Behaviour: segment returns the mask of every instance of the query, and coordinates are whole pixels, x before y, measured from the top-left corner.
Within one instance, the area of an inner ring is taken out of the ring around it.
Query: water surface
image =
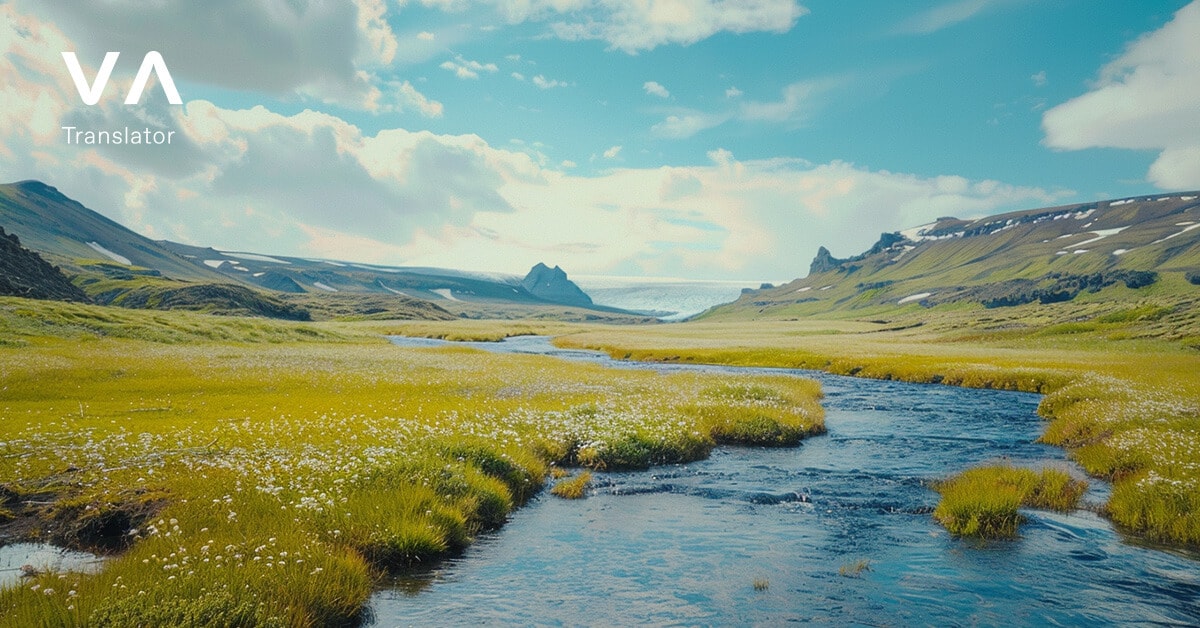
[[[863,625],[1200,625],[1200,565],[1187,557],[1125,543],[1106,521],[1087,511],[1069,515],[1031,511],[1017,541],[985,542],[954,539],[931,519],[937,496],[927,482],[980,463],[1003,460],[1020,465],[1061,467],[1080,474],[1059,449],[1033,443],[1042,430],[1036,395],[848,378],[813,372],[785,371],[818,378],[824,387],[828,435],[807,439],[799,449],[718,448],[708,460],[639,472],[597,474],[597,487],[586,501],[566,501],[543,495],[515,513],[501,531],[480,538],[464,555],[377,594],[372,603],[374,625],[777,625],[792,622]],[[494,351],[545,353],[567,358],[612,362],[593,352],[555,350],[547,339],[534,337],[476,345]],[[754,371],[740,368],[639,365],[664,370],[691,368],[729,372]],[[1094,483],[1088,501],[1102,503],[1108,487]],[[838,572],[861,561],[870,567],[855,576]],[[432,344],[398,338],[399,345]],[[755,590],[755,580],[767,582],[766,590]]]

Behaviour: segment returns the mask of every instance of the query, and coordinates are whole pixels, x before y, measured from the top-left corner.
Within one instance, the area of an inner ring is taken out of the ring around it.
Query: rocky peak
[[[528,273],[521,283],[522,287],[531,294],[543,300],[570,305],[583,306],[589,306],[593,305],[591,298],[569,279],[566,273],[558,266],[551,268],[544,264],[539,262]]]
[[[843,261],[833,257],[830,251],[822,245],[810,266],[809,274],[812,275],[837,270]]]

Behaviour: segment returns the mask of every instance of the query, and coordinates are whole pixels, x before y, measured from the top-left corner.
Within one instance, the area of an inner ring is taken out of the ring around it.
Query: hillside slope
[[[38,181],[23,181],[16,183],[0,185],[0,224],[20,237],[24,245],[70,270],[82,261],[94,260],[152,269],[173,278],[195,281],[224,281],[220,275],[189,262],[146,237],[142,236],[65,196],[55,188]]]
[[[1007,308],[1065,303],[1107,302],[1114,305],[1151,302],[1182,315],[1187,308],[1197,309],[1200,277],[1200,192],[1142,197],[1015,212],[970,221],[948,218],[901,232],[887,233],[867,252],[845,259],[835,258],[822,246],[807,276],[776,288],[747,291],[736,302],[717,307],[701,316],[708,319],[755,318],[780,319],[831,315],[844,318],[885,317],[928,310],[984,309],[999,312]]]

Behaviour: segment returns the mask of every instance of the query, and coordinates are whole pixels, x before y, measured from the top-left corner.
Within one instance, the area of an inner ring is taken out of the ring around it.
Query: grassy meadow
[[[42,540],[113,555],[99,574],[40,573],[0,592],[0,625],[128,626],[141,625],[351,625],[359,618],[372,591],[386,574],[457,552],[480,531],[496,527],[565,466],[602,470],[637,468],[704,458],[717,443],[788,445],[824,429],[819,388],[813,381],[771,376],[737,378],[615,370],[535,356],[503,356],[463,348],[401,349],[380,338],[381,323],[298,323],[0,299],[0,532],[9,540]],[[582,497],[590,475],[582,470],[561,491]]]

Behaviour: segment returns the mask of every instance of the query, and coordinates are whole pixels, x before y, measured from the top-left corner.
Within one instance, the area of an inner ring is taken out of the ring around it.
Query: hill
[[[1095,312],[1138,304],[1162,308],[1151,312],[1158,316],[1192,317],[1200,307],[1200,192],[1140,197],[1015,212],[973,220],[944,217],[936,222],[899,232],[885,233],[869,251],[839,260],[822,246],[805,277],[775,288],[747,291],[735,302],[712,309],[700,317],[712,320],[757,318],[784,319],[815,316],[849,318],[921,317],[921,312],[987,311],[999,321],[1052,304],[1096,305]],[[1057,312],[1064,322],[1080,315],[1077,308],[1041,309],[1040,313]]]

